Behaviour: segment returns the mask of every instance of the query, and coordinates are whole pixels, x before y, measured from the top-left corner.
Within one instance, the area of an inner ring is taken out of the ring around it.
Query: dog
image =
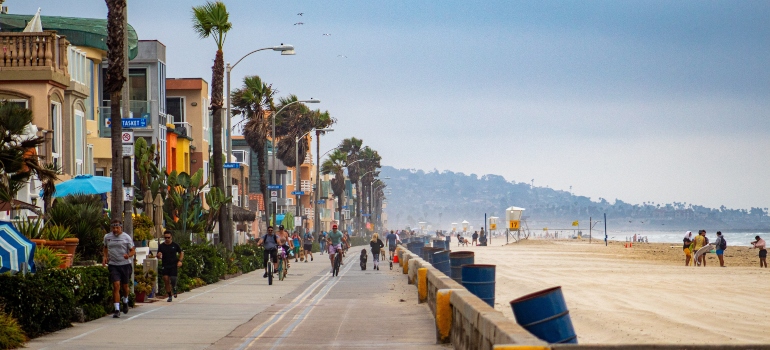
[[[366,270],[367,261],[368,259],[368,255],[366,249],[362,249],[360,258],[360,262],[361,270]]]

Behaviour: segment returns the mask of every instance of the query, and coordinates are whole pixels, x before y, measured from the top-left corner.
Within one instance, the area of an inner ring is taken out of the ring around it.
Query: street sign
[[[271,191],[271,197],[276,197],[278,196],[278,192],[276,191]]]
[[[134,197],[134,188],[132,187],[123,187],[123,192],[124,196],[123,197],[124,201],[133,201]]]
[[[304,195],[304,191],[294,191],[290,194],[295,195]]]
[[[121,123],[123,128],[142,128],[147,127],[147,119],[143,118],[122,118]],[[106,118],[105,122],[107,127],[111,127],[111,118]]]
[[[133,144],[130,144],[126,145],[122,145],[122,156],[127,157],[133,156],[134,154],[134,146]]]
[[[341,209],[348,209],[348,206],[346,205],[341,207],[343,208]]]
[[[512,230],[518,230],[520,227],[520,221],[518,220],[509,220],[509,223],[508,228]]]
[[[134,142],[134,136],[133,131],[122,131],[121,139],[123,144],[133,144]]]
[[[496,223],[493,223],[489,224],[489,229],[491,230],[495,230],[497,229],[497,225]]]
[[[279,184],[280,185],[268,185],[267,188],[271,190],[279,190],[283,188],[283,186]]]
[[[271,197],[270,200],[272,202],[277,202],[277,197]]]
[[[322,200],[318,200],[317,203],[318,204],[325,204],[325,200],[321,199]]]
[[[233,163],[227,162],[229,163],[224,163],[223,168],[228,169],[235,169],[240,168],[241,163]]]
[[[371,216],[371,214],[362,214],[361,216],[367,217]]]

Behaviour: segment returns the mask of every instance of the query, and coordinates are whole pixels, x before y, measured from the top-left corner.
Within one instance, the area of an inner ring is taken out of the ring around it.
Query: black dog
[[[360,265],[362,270],[366,270],[367,261],[368,259],[368,255],[366,249],[362,249],[360,259]]]

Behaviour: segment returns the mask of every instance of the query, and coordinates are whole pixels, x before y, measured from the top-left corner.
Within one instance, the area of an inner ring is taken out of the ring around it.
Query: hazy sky
[[[331,148],[343,138],[356,136],[381,153],[384,164],[405,168],[448,170],[480,174],[499,174],[510,180],[565,190],[572,186],[574,194],[636,203],[677,201],[712,206],[743,208],[770,206],[770,5],[768,1],[351,1],[231,1],[226,1],[233,25],[225,46],[225,60],[233,62],[251,50],[283,43],[296,45],[297,56],[282,56],[270,51],[250,55],[233,72],[233,87],[239,86],[244,75],[258,74],[285,95],[321,99],[320,106],[339,120],[334,133],[322,138],[322,151]],[[205,2],[129,0],[129,20],[142,39],[158,39],[167,46],[168,77],[203,77],[209,82],[215,49],[213,39],[199,40],[191,28],[190,7]],[[6,0],[11,13],[32,13],[42,6],[44,15],[106,17],[106,7],[103,0]]]

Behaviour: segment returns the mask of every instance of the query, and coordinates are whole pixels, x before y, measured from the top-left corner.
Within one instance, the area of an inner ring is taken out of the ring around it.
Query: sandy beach
[[[624,242],[611,242],[606,248],[604,242],[527,240],[521,243],[502,246],[498,243],[485,247],[457,247],[453,241],[452,251],[476,251],[476,263],[496,264],[496,308],[513,319],[509,301],[526,294],[556,286],[562,286],[573,323],[581,344],[741,344],[770,342],[770,334],[767,330],[770,320],[770,269],[759,269],[757,251],[742,247],[728,247],[725,257],[727,267],[721,268],[714,254],[708,254],[707,267],[685,267],[681,244],[635,243],[633,248],[624,248]]]

